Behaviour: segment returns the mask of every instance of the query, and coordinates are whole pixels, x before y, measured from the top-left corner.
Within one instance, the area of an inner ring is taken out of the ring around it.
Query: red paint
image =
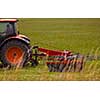
[[[67,56],[71,55],[71,52],[69,51],[65,51],[67,52],[63,51],[54,50],[50,50],[43,48],[39,48],[37,49],[41,52],[43,52],[50,56],[55,56],[59,55],[60,56],[61,55],[62,56],[66,55]]]

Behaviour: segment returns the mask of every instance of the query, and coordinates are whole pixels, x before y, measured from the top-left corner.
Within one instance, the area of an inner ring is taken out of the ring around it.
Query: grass
[[[78,52],[84,55],[90,54],[91,55],[95,55],[96,58],[100,53],[100,19],[89,19],[85,18],[79,19],[81,18],[75,19],[68,19],[64,18],[62,19],[58,18],[54,19],[50,18],[37,18],[39,19],[36,18],[32,19],[19,19],[18,27],[20,31],[20,33],[25,35],[29,37],[31,40],[31,45],[38,45],[45,48],[57,50],[70,50],[77,53]],[[8,70],[10,71],[0,69],[0,80],[33,80],[31,81],[36,80],[58,80],[56,81],[63,80],[61,81],[68,80],[100,80],[100,61],[98,60],[94,60],[92,61],[88,61],[85,66],[85,67],[81,73],[58,73],[52,73],[48,72],[48,69],[46,65],[41,64],[35,68],[31,67],[32,66],[27,66],[24,68],[16,71],[14,70]]]

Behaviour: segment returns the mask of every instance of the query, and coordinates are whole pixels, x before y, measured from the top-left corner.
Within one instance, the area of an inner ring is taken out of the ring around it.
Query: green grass
[[[59,50],[70,50],[77,53],[78,52],[84,55],[86,55],[89,53],[95,55],[99,55],[100,53],[100,49],[96,49],[100,47],[100,19],[89,19],[85,18],[79,19],[81,18],[75,19],[67,19],[65,18],[61,19],[43,18],[45,19],[39,18],[35,18],[33,19],[19,19],[18,27],[20,31],[20,33],[25,35],[28,36],[31,40],[31,45],[38,45],[38,46],[50,49]],[[48,72],[48,69],[46,65],[41,64],[35,68],[29,67],[31,66],[25,66],[27,67],[16,71],[12,70],[8,71],[5,71],[1,69],[0,74],[0,80],[100,80],[100,61],[96,60],[94,61],[88,61],[85,66],[84,70],[80,73],[52,73]]]

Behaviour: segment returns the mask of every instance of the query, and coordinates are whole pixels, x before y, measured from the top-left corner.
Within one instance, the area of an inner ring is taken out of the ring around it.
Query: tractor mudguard
[[[15,39],[23,42],[28,45],[30,44],[30,39],[27,37],[23,35],[16,35],[18,36],[13,36],[6,39],[0,44],[0,47],[4,45],[2,44],[4,44],[8,41],[12,40],[16,40]]]

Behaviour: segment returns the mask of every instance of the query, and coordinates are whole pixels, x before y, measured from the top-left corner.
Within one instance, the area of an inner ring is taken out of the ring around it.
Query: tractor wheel
[[[18,40],[13,40],[9,41],[3,45],[1,49],[0,48],[0,53],[1,61],[4,65],[5,67],[9,65],[10,66],[15,66],[19,64],[21,67],[24,65],[27,60],[27,56],[28,56],[27,52],[28,48],[28,44],[27,46],[25,43]]]

